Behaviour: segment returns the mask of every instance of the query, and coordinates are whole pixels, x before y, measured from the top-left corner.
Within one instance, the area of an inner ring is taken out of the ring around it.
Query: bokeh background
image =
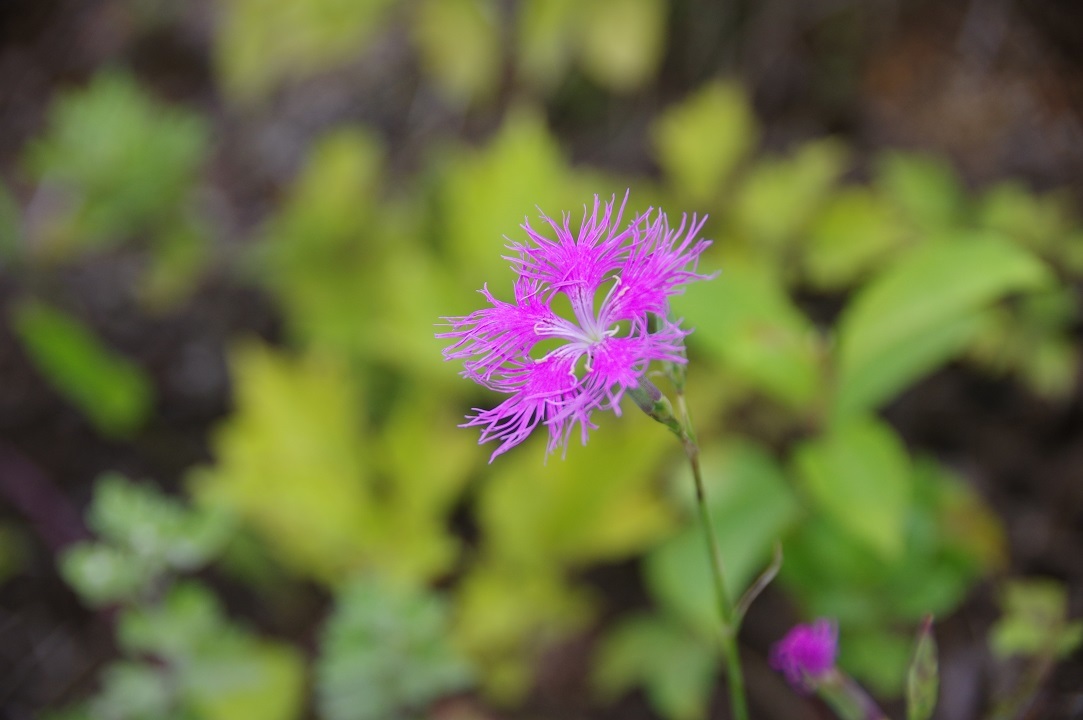
[[[1083,274],[1083,11],[1072,1],[841,0],[6,0],[0,10],[0,717],[258,719],[726,718],[706,559],[678,443],[636,410],[601,419],[588,444],[547,460],[538,437],[491,463],[474,430],[455,427],[469,410],[498,402],[441,360],[436,322],[478,308],[482,283],[508,299],[512,274],[501,255],[525,218],[569,212],[630,190],[629,207],[709,215],[704,268],[722,276],[689,289],[674,308],[691,325],[689,399],[704,450],[709,493],[736,593],[752,582],[782,540],[782,574],[751,608],[741,639],[756,718],[825,718],[816,701],[793,694],[766,664],[769,647],[795,622],[830,616],[841,626],[841,663],[897,714],[916,625],[934,614],[943,683],[937,718],[1083,715],[1077,617],[1083,608],[1083,417],[1079,384],[1080,279]]]

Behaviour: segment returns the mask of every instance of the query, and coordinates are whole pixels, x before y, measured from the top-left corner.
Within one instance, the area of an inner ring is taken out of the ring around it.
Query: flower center
[[[558,293],[552,300],[553,317],[534,325],[534,331],[539,340],[529,354],[538,363],[557,356],[573,359],[572,375],[578,379],[590,372],[597,348],[611,338],[629,331],[628,322],[612,322],[607,311],[611,298],[620,292],[621,285],[619,276],[613,276],[613,285],[603,294],[603,288],[588,292],[585,288],[565,293]]]

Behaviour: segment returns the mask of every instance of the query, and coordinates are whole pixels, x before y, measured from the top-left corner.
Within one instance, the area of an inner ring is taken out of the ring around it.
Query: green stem
[[[723,654],[729,681],[729,696],[734,720],[748,720],[748,712],[744,686],[743,673],[740,661],[737,638],[739,628],[735,620],[734,607],[727,592],[723,560],[708,505],[699,460],[699,451],[683,394],[678,392],[677,397],[680,425],[680,437],[692,469],[696,493],[696,501],[709,551],[715,594],[722,627],[721,638]]]
[[[707,542],[714,587],[721,624],[721,642],[729,685],[729,694],[733,720],[748,720],[748,711],[737,641],[741,618],[737,615],[726,588],[723,561],[707,502],[699,459],[699,451],[683,391],[683,375],[675,370],[670,376],[676,387],[677,411],[675,415],[669,401],[657,387],[646,378],[640,378],[638,385],[626,392],[647,415],[669,428],[681,441],[692,468],[695,485],[697,506]]]
[[[830,706],[837,716],[845,720],[888,720],[888,717],[867,692],[849,676],[837,670],[832,670],[829,675],[820,680],[817,691],[822,699]]]

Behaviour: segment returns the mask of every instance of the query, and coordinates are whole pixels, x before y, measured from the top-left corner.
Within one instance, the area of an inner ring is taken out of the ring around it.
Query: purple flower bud
[[[837,624],[826,619],[820,619],[809,625],[798,625],[791,629],[783,639],[772,647],[769,662],[773,668],[783,673],[790,684],[800,692],[810,692],[834,670],[837,648]]]

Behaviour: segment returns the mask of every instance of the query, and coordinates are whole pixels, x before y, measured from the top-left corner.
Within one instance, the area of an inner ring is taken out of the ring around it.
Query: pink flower
[[[791,686],[802,692],[810,692],[828,675],[834,670],[837,650],[837,626],[829,620],[820,619],[809,625],[797,625],[779,642],[772,647],[769,662],[773,668],[783,673]]]
[[[571,230],[567,213],[560,224],[542,215],[554,238],[523,223],[528,242],[510,244],[512,267],[518,274],[512,303],[496,299],[485,286],[480,291],[490,305],[465,316],[444,318],[451,330],[436,335],[454,341],[443,353],[446,360],[464,360],[464,376],[509,397],[492,410],[476,410],[463,427],[481,427],[481,442],[500,440],[490,460],[523,441],[540,424],[549,430],[548,454],[565,445],[577,425],[585,444],[594,410],[613,410],[618,416],[624,391],[637,385],[652,361],[684,362],[684,338],[689,332],[668,318],[669,298],[683,291],[685,283],[709,277],[696,272],[697,261],[710,242],[695,238],[706,219],[693,219],[672,229],[662,211],[649,211],[620,228],[626,197],[614,216],[614,201],[602,204],[596,196],[592,213],[585,213],[577,235]],[[566,296],[572,317],[561,316],[552,307],[558,295]]]

